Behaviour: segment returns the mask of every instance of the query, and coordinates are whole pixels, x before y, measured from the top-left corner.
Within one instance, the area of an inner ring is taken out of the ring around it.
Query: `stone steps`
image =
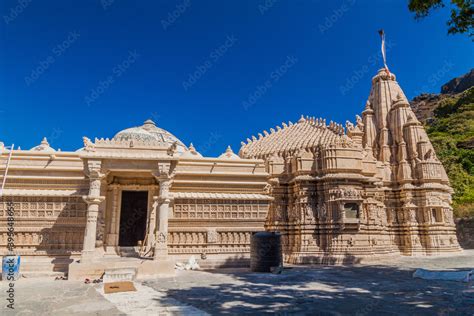
[[[139,254],[138,247],[120,247],[119,252],[121,257],[139,257]]]
[[[65,273],[61,272],[56,272],[50,271],[52,272],[35,271],[31,271],[29,272],[21,272],[21,276],[24,278],[57,278],[55,277],[65,276]]]
[[[28,278],[37,277],[49,277],[64,276],[68,271],[69,264],[71,264],[75,259],[68,257],[60,258],[46,257],[40,257],[22,256],[20,266],[20,273],[24,276]]]

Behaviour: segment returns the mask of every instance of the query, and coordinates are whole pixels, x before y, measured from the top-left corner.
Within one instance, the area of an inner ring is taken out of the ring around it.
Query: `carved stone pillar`
[[[167,239],[168,235],[168,228],[169,206],[170,202],[169,193],[170,179],[160,179],[160,193],[158,197],[154,197],[155,202],[157,202],[158,208],[158,218],[157,229],[155,239],[155,249],[154,258],[157,259],[164,256],[168,255]]]
[[[99,204],[106,198],[100,195],[101,181],[105,175],[100,172],[100,162],[92,161],[88,161],[88,168],[89,166],[88,174],[90,181],[89,195],[83,197],[84,201],[88,204],[87,213],[87,221],[84,236],[83,249],[81,259],[83,261],[89,260],[93,255],[95,251],[97,224],[99,209]]]
[[[107,245],[108,251],[112,251],[118,244],[118,227],[119,229],[118,220],[118,214],[119,194],[119,189],[118,185],[114,184],[109,186],[109,189],[111,189],[111,194],[108,196],[111,197],[111,206],[109,232],[107,236]]]
[[[169,191],[173,174],[172,162],[160,162],[158,165],[158,171],[152,174],[159,183],[159,195],[153,197],[154,201],[154,205],[158,207],[158,214],[157,218],[158,222],[156,226],[155,240],[154,259],[157,260],[167,260],[168,252],[168,229],[169,209],[169,205],[171,201]]]
[[[156,241],[155,236],[157,220],[158,197],[155,187],[154,189],[149,190],[151,202],[151,208],[148,213],[147,228],[147,238],[146,236],[147,241],[145,245],[145,253],[147,254],[153,249],[154,251],[154,246]]]

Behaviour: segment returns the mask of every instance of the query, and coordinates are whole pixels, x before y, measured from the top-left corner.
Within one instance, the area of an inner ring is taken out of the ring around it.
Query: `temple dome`
[[[188,150],[183,153],[180,157],[185,158],[202,158],[202,156],[195,148],[192,143],[191,143]]]
[[[46,137],[44,137],[40,144],[30,149],[30,151],[34,151],[51,152],[56,152],[56,150],[50,146],[50,145],[48,142]]]
[[[123,141],[132,141],[145,142],[158,143],[168,147],[176,143],[177,147],[177,152],[185,152],[187,148],[178,138],[169,132],[163,129],[156,126],[155,122],[149,119],[144,122],[142,126],[128,128],[121,131],[116,134],[113,138],[114,140]]]
[[[230,146],[228,146],[225,152],[218,157],[218,158],[223,159],[233,159],[231,160],[241,159],[240,157],[233,152]]]

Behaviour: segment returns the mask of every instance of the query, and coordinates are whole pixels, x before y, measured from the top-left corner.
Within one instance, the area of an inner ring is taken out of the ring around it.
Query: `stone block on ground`
[[[142,261],[140,265],[138,265],[137,270],[138,270],[137,277],[139,279],[144,279],[158,277],[170,277],[175,276],[175,261],[171,259],[161,259],[159,260],[146,260]]]

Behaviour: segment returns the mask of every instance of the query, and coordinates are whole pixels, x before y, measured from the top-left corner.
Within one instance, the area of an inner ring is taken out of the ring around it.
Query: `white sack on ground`
[[[200,267],[195,257],[193,256],[192,255],[186,264],[182,263],[179,262],[175,263],[175,269],[180,270],[196,270],[200,269]]]
[[[417,269],[412,276],[415,278],[419,278],[427,280],[435,280],[454,281],[467,282],[474,281],[474,270],[458,271],[433,271],[422,269]]]

